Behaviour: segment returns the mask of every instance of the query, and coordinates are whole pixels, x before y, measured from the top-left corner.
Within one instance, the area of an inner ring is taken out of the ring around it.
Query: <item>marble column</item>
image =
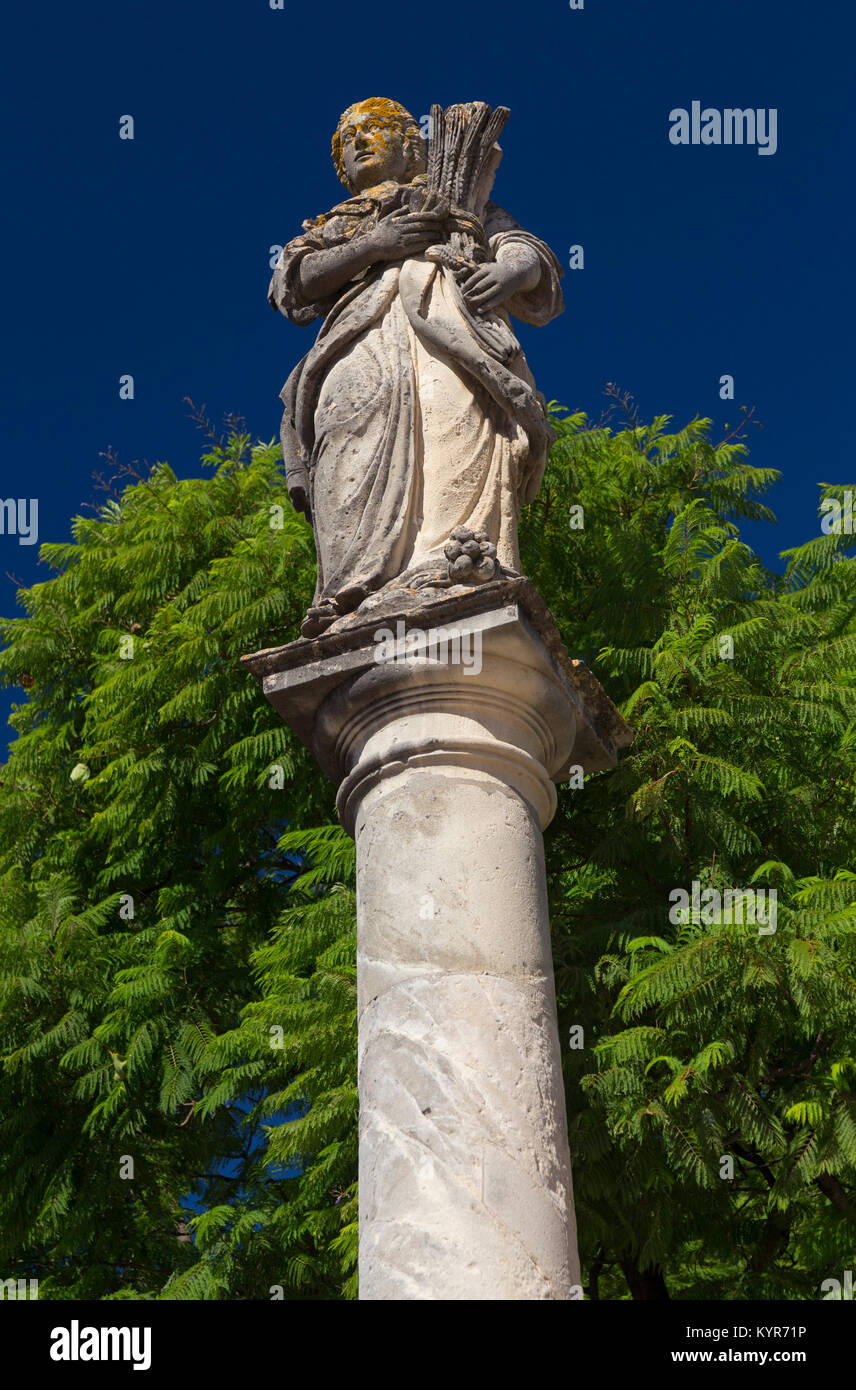
[[[563,1300],[581,1296],[570,1161],[551,953],[542,832],[556,811],[556,784],[576,765],[588,771],[609,766],[631,735],[586,667],[568,660],[551,617],[528,581],[518,581],[499,603],[476,590],[458,602],[447,599],[396,620],[384,614],[339,633],[244,658],[274,707],[310,746],[338,788],[337,809],[357,848],[360,1147],[360,1298],[366,1300]]]

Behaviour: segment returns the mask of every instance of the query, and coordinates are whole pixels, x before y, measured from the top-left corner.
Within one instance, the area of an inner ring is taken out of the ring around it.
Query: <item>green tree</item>
[[[353,845],[335,823],[332,789],[238,663],[242,653],[294,640],[315,579],[311,529],[290,510],[275,446],[258,444],[234,421],[202,458],[209,477],[179,481],[164,463],[132,482],[91,520],[75,519],[71,544],[41,547],[54,576],[20,594],[27,616],[3,622],[2,678],[27,690],[11,719],[18,735],[0,781],[0,1272],[39,1275],[41,1298],[271,1298],[337,1299],[356,1296],[355,918]],[[816,1297],[820,1281],[852,1260],[856,1171],[854,1068],[854,576],[851,537],[822,535],[787,556],[783,574],[770,573],[740,538],[738,522],[770,518],[760,499],[776,475],[749,466],[740,436],[714,447],[706,420],[669,435],[666,417],[643,427],[632,415],[619,430],[563,415],[542,491],[520,527],[525,567],[553,609],[571,653],[587,660],[637,732],[619,767],[562,790],[546,849],[584,1275],[590,1297]],[[775,934],[722,919],[676,921],[669,894],[696,881],[703,889],[774,888],[779,895]]]
[[[820,1281],[852,1262],[856,1207],[856,1097],[854,1090],[856,767],[856,637],[852,537],[831,534],[790,552],[783,575],[769,573],[739,536],[738,520],[770,517],[758,499],[775,475],[748,467],[740,438],[712,447],[707,420],[670,436],[665,418],[619,431],[585,430],[582,418],[564,421],[544,489],[526,517],[529,569],[553,608],[571,653],[591,653],[599,676],[637,733],[618,769],[588,779],[584,791],[566,790],[547,842],[561,1027],[582,1026],[586,1048],[568,1048],[566,1070],[579,1225],[590,1296],[735,1298],[818,1297]],[[774,888],[778,894],[776,931],[726,920],[711,893],[704,920],[673,921],[669,894],[694,882],[704,889]],[[584,529],[568,536],[563,523],[572,505],[583,506]]]
[[[256,446],[236,426],[202,458],[212,477],[180,481],[162,464],[109,501],[96,520],[75,520],[72,543],[41,547],[56,576],[20,594],[27,616],[4,624],[6,680],[23,682],[28,696],[11,717],[18,734],[0,790],[0,1267],[39,1274],[42,1297],[154,1296],[199,1269],[207,1297],[269,1297],[269,1285],[286,1282],[276,1221],[290,1214],[297,1177],[272,1178],[260,1119],[265,1069],[246,1060],[239,1101],[199,1114],[209,1049],[238,1023],[245,1006],[257,996],[252,955],[272,939],[301,860],[279,842],[289,828],[329,821],[333,799],[313,761],[272,712],[238,662],[242,652],[294,639],[314,579],[312,531],[291,509],[274,446]],[[198,1262],[225,1207],[236,1229],[227,1263]],[[241,1244],[241,1221],[255,1203],[273,1219],[269,1243]],[[184,1194],[195,1192],[205,1208],[198,1248],[188,1237]],[[312,1269],[316,1297],[339,1289],[322,1254]],[[267,1049],[278,1090],[291,1080],[287,1054]],[[316,1257],[315,1241],[303,1233],[286,1247],[289,1258]]]

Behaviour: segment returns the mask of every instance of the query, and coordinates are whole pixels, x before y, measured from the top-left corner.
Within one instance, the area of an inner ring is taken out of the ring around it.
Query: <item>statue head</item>
[[[353,194],[388,180],[407,184],[427,168],[427,147],[418,123],[406,109],[395,101],[383,98],[370,98],[348,107],[340,118],[337,129],[332,139],[332,155],[340,182]]]

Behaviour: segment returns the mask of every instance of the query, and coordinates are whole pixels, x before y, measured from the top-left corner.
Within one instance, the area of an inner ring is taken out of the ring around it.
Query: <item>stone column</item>
[[[516,582],[509,602],[489,607],[477,589],[458,602],[449,598],[396,621],[384,616],[328,636],[245,658],[274,706],[310,746],[338,786],[338,814],[357,846],[360,1148],[360,1298],[371,1300],[560,1300],[574,1297],[580,1282],[541,834],[556,809],[555,785],[575,763],[589,770],[610,765],[630,734],[587,669],[566,659],[552,619],[527,581]],[[407,655],[414,638],[380,648],[378,631],[414,632],[427,634],[417,653]]]

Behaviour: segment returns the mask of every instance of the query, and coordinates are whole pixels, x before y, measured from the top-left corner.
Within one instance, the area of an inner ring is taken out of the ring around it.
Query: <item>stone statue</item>
[[[282,451],[291,500],[313,523],[318,556],[316,597],[300,631],[313,638],[382,590],[451,588],[519,576],[517,525],[520,507],[537,495],[552,437],[545,409],[508,318],[543,326],[563,311],[559,263],[549,248],[488,198],[501,153],[495,139],[510,113],[478,103],[432,109],[430,149],[413,117],[397,102],[373,97],[345,110],[332,141],[335,168],[350,197],[303,225],[303,233],[285,245],[269,287],[270,304],[299,326],[323,320],[315,343],[283,387]]]

